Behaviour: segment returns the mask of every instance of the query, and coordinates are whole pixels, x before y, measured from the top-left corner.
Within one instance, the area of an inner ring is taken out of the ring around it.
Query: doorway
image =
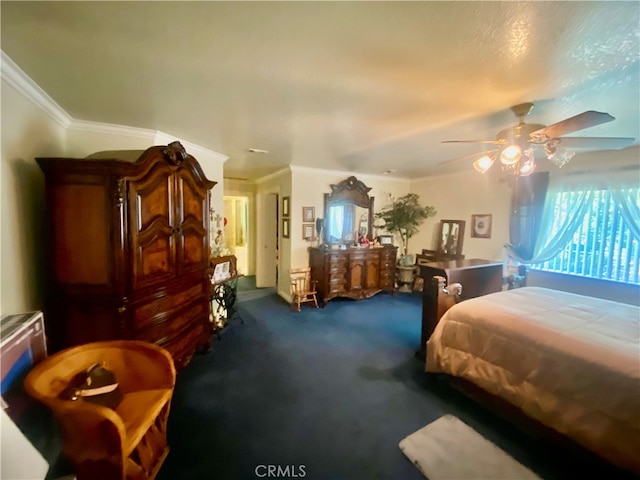
[[[278,223],[279,221],[279,213],[278,209],[279,199],[279,192],[267,192],[258,196],[258,200],[257,211],[260,212],[257,217],[256,279],[256,285],[258,288],[265,287],[276,287],[278,284],[278,280],[280,260],[280,248]]]
[[[237,269],[239,274],[245,275],[249,275],[249,256],[250,236],[251,234],[249,222],[249,198],[245,196],[224,196],[224,215],[227,222],[225,226],[225,246],[237,259]]]

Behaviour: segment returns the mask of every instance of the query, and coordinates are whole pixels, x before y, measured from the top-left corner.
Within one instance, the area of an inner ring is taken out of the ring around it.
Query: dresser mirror
[[[374,209],[374,197],[369,197],[368,192],[372,189],[352,175],[338,184],[331,184],[331,193],[324,194],[324,241],[328,244],[346,244],[351,243],[366,234],[368,238],[372,239],[372,232]]]
[[[438,253],[443,258],[453,259],[464,258],[462,253],[465,225],[465,221],[459,220],[441,220],[439,228],[439,238]]]

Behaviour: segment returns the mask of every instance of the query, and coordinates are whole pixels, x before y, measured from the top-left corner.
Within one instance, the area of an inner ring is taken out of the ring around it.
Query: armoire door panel
[[[175,207],[173,203],[174,176],[170,172],[155,169],[151,171],[147,177],[135,182],[129,182],[129,194],[131,209],[131,225],[135,227],[134,232],[142,232],[152,224],[161,220],[167,225],[173,225],[175,222]]]
[[[198,184],[190,171],[180,170],[176,173],[177,190],[179,199],[176,218],[180,224],[177,248],[177,261],[179,274],[192,270],[202,268],[208,264],[209,249],[207,229],[208,225],[208,191]]]
[[[181,223],[188,221],[191,218],[201,225],[205,224],[205,218],[207,214],[208,204],[208,191],[197,185],[193,176],[190,172],[181,170],[177,175],[177,186],[181,203],[178,209],[181,215],[179,219]]]
[[[172,258],[172,251],[173,235],[162,234],[154,237],[152,241],[144,244],[138,244],[135,254],[133,269],[133,284],[137,287],[142,287],[151,283],[160,283],[169,279],[175,276],[175,264]]]
[[[180,266],[183,270],[202,265],[202,263],[207,261],[208,257],[208,250],[205,237],[198,235],[194,235],[184,234],[183,239],[182,260]]]
[[[172,198],[175,180],[172,172],[168,169],[154,168],[145,177],[138,180],[129,182],[129,222],[131,234],[132,270],[132,283],[135,288],[140,288],[169,281],[176,275],[176,242],[174,202]]]

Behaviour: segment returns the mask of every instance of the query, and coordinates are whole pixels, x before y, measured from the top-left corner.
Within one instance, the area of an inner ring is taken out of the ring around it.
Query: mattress
[[[538,287],[525,287],[463,301],[454,306],[444,314],[427,343],[426,371],[444,373],[465,379],[520,408],[524,413],[574,440],[618,466],[640,472],[640,339],[640,307]]]

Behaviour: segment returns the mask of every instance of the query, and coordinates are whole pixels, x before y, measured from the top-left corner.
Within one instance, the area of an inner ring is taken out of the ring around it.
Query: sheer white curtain
[[[640,241],[640,190],[637,183],[635,187],[615,189],[611,192],[616,202],[619,206],[621,214],[634,237]]]
[[[539,234],[533,257],[527,263],[540,263],[553,258],[562,250],[571,239],[576,230],[582,222],[591,204],[592,190],[583,190],[573,192],[565,197],[567,202],[560,208],[557,202],[548,201],[543,212]],[[550,188],[547,194],[549,200],[555,199],[556,193],[563,191]]]
[[[527,264],[541,263],[554,258],[570,241],[592,206],[594,192],[607,189],[615,199],[617,208],[635,237],[640,239],[640,195],[638,191],[638,174],[636,169],[633,173],[626,172],[602,173],[558,175],[551,178],[547,192],[547,200],[544,207],[539,234],[535,245],[534,254],[531,259],[521,259],[512,255],[515,259]],[[562,199],[558,200],[558,194],[564,192]]]
[[[333,242],[340,241],[343,235],[344,215],[344,206],[332,206],[329,210],[329,217],[327,220],[327,231],[330,232],[330,236],[329,240]]]

